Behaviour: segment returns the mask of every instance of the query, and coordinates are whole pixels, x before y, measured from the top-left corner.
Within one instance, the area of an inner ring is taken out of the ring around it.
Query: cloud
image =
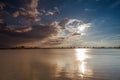
[[[2,27],[1,25],[0,28],[0,38],[1,36],[0,44],[5,45],[9,45],[14,46],[20,44],[28,43],[30,42],[41,41],[47,39],[56,35],[58,31],[57,27],[53,25],[35,25],[30,27],[26,27],[19,29],[18,29],[13,26],[8,25],[10,26],[5,25],[7,26]]]
[[[64,20],[59,23],[59,24],[61,27],[61,29],[64,29],[60,32],[60,36],[72,36],[79,35],[83,34],[85,29],[89,27],[91,27],[91,23],[84,23],[83,21],[76,19],[64,19]]]
[[[41,17],[46,16],[52,16],[56,14],[59,14],[60,12],[58,7],[54,6],[53,8],[49,8],[49,10],[46,6],[45,8],[46,5],[45,4],[43,8],[42,5],[42,1],[40,0],[26,0],[20,1],[22,0],[15,1],[9,2],[11,1],[6,0],[2,2],[0,2],[0,9],[2,9],[2,11],[0,12],[0,14],[1,15],[5,15],[2,13],[1,14],[1,12],[5,12],[6,12],[10,15],[6,15],[11,17],[14,18],[18,19],[21,18],[25,18],[29,20],[31,22],[37,22],[41,20]],[[5,9],[2,8],[6,7],[5,8]],[[18,4],[19,2],[19,6]],[[10,10],[11,8],[11,12]]]
[[[34,11],[37,7],[38,5],[38,1],[40,0],[30,0],[32,1],[28,0],[25,0],[27,1],[31,1],[30,2],[29,4],[28,2],[28,8],[31,8],[29,9]]]
[[[32,43],[37,42],[40,44],[38,45],[47,46],[55,46],[59,45],[63,43],[69,39],[71,39],[71,37],[76,36],[82,36],[83,32],[79,30],[80,27],[84,27],[87,28],[91,26],[91,24],[89,23],[84,23],[83,21],[76,19],[65,19],[61,21],[54,21],[50,23],[40,24],[42,23],[38,24],[29,24],[31,23],[26,24],[26,23],[31,21],[27,20],[22,19],[24,20],[23,21],[19,19],[17,20],[22,21],[20,25],[12,24],[7,23],[4,19],[0,19],[0,35],[1,39],[0,41],[0,45],[10,46],[14,46],[22,44],[24,45],[28,43]],[[12,19],[14,20],[14,18],[9,18]],[[15,19],[16,21],[16,18]],[[19,26],[21,27],[18,27]]]
[[[57,46],[61,44],[65,41],[65,38],[61,37],[57,38],[56,36],[56,38],[48,39],[40,45],[43,45],[41,46],[48,47],[53,47]]]
[[[60,14],[60,12],[58,8],[56,7],[53,8],[55,9],[47,11],[45,14],[47,16],[51,16],[56,14]]]
[[[2,19],[0,19],[0,24],[3,24],[4,22],[4,20]]]
[[[3,2],[0,2],[0,9],[1,7],[0,16],[0,38],[1,36],[0,43],[1,47],[4,46],[15,46],[17,45],[29,43],[38,41],[42,43],[43,40],[49,41],[49,38],[53,38],[51,37],[56,36],[59,31],[59,26],[57,22],[55,21],[54,21],[50,23],[45,22],[44,24],[42,23],[41,18],[42,15],[45,15],[50,12],[54,15],[60,13],[58,8],[56,7],[52,8],[54,9],[46,10],[44,14],[41,13],[42,9],[43,11],[45,10],[40,8],[38,6],[39,0],[23,0],[22,3],[24,3],[16,7],[16,4],[14,3],[10,4],[12,3],[8,1],[4,4]],[[9,7],[13,10],[11,12],[6,8],[7,9],[3,9],[3,8],[6,4],[7,7]],[[53,15],[49,14],[47,15],[51,16]],[[15,2],[19,2],[21,1],[17,1]],[[40,9],[38,11],[38,8]]]
[[[49,10],[41,9],[38,11],[38,8],[37,10],[39,0],[25,0],[25,4],[26,3],[24,7],[20,7],[19,10],[20,11],[17,11],[12,14],[14,18],[15,17],[24,16],[30,19],[31,20],[36,21],[40,21],[41,20],[41,16],[44,16],[42,15],[47,16],[52,16],[56,14],[59,14],[60,12],[58,8],[56,7],[52,8],[54,9]]]
[[[5,6],[6,5],[2,2],[0,2],[0,10],[4,10],[3,9]]]
[[[13,17],[24,16],[28,17],[30,19],[35,21],[39,21],[40,20],[39,17],[39,12],[37,8],[38,6],[38,0],[25,0],[26,5],[25,3],[24,6],[25,7],[21,7],[18,9],[20,10],[13,13]]]
[[[61,27],[62,25],[61,29],[65,29],[66,28],[66,24],[70,21],[68,20],[70,19],[66,18],[62,20],[59,24]]]
[[[67,18],[62,20],[62,21],[51,20],[50,22],[44,22],[43,19],[44,17],[48,18],[50,16],[57,15],[55,14],[60,14],[59,8],[55,6],[51,9],[50,7],[49,9],[45,8],[41,8],[39,7],[43,4],[42,3],[38,2],[41,0],[23,0],[22,3],[23,1],[22,5],[16,6],[18,7],[14,6],[17,4],[12,4],[12,11],[7,10],[9,9],[4,9],[4,5],[8,7],[11,5],[8,3],[3,5],[3,3],[0,3],[0,8],[2,9],[0,13],[1,17],[0,15],[0,46],[11,46],[24,45],[34,43],[36,42],[40,44],[35,44],[36,47],[36,45],[45,46],[56,46],[62,44],[69,39],[70,39],[75,36],[83,36],[81,35],[85,33],[82,30],[87,28],[91,26],[91,24],[89,23],[85,23],[81,20],[75,19],[67,19]],[[39,3],[41,4],[39,5],[38,5]]]
[[[9,25],[6,23],[1,19],[0,20],[0,36],[2,39],[0,41],[0,45],[9,45],[13,46],[22,44],[26,45],[27,43],[31,43],[38,42],[40,46],[41,45],[45,47],[46,46],[56,46],[61,44],[75,36],[82,36],[83,33],[81,32],[77,32],[78,28],[82,26],[83,24],[84,26],[85,27],[90,27],[90,23],[83,23],[81,20],[71,19],[66,20],[66,22],[63,22],[64,20],[60,22],[54,21],[52,23],[48,24],[43,24],[27,26],[22,27],[18,28],[17,29],[15,25]],[[65,28],[62,28],[63,27]],[[8,40],[10,41],[7,41]]]
[[[59,29],[58,33],[57,34],[57,35],[52,38],[48,39],[49,40],[45,42],[44,45],[57,46],[55,45],[60,46],[58,45],[65,43],[63,42],[70,41],[68,40],[74,38],[78,39],[79,38],[80,39],[79,35],[80,36],[86,35],[85,34],[83,31],[79,30],[79,28],[84,27],[85,29],[91,27],[91,23],[84,23],[83,21],[76,19],[65,19],[59,22],[53,22],[52,24],[56,25]]]

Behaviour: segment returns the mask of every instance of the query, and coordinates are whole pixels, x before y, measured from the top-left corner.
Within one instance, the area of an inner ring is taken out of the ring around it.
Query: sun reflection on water
[[[79,74],[80,73],[81,78],[84,78],[84,76],[86,73],[85,74],[86,70],[86,65],[84,64],[86,64],[85,60],[87,59],[86,50],[87,49],[75,49],[76,53],[75,54],[77,62],[78,67],[77,65],[78,69]]]
[[[74,55],[73,53],[64,55],[64,56],[63,55],[61,59],[61,57],[56,60],[57,61],[56,68],[55,76],[58,78],[66,78],[75,79],[79,79],[83,80],[84,79],[90,75],[91,75],[92,72],[89,68],[87,58],[89,58],[89,57],[88,53],[87,55],[88,49],[75,49],[74,51]],[[67,57],[64,57],[65,55]]]
[[[85,63],[83,61],[79,67],[79,69],[83,75],[85,72]]]
[[[86,53],[86,49],[75,49],[76,53],[76,56],[77,60],[82,61],[83,61],[87,58]]]

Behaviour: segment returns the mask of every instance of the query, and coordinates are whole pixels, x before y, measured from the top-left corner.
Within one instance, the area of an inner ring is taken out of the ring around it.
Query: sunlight
[[[76,52],[75,56],[76,54],[76,59],[78,62],[78,72],[82,73],[81,74],[82,79],[83,78],[86,70],[86,64],[85,66],[86,62],[85,61],[87,57],[86,53],[86,49],[75,49]]]
[[[82,62],[80,66],[79,65],[79,69],[83,75],[85,72],[85,62]]]
[[[77,60],[82,61],[84,61],[86,58],[87,57],[85,53],[86,51],[86,49],[75,49],[76,53],[76,56]]]
[[[79,71],[81,74],[80,75],[82,79],[84,78],[86,71],[86,69],[85,62],[81,62],[81,64],[79,66]]]
[[[85,27],[83,26],[77,28],[81,31],[84,31],[85,29]]]
[[[86,28],[91,27],[90,25],[92,24],[89,23],[87,24],[78,25],[78,30],[79,32],[83,32]]]

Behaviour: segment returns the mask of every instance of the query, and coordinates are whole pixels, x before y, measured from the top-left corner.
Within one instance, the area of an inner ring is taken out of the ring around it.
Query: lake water
[[[120,80],[120,49],[32,49],[26,50],[28,49],[19,50],[15,49],[17,50],[0,50],[0,80]]]

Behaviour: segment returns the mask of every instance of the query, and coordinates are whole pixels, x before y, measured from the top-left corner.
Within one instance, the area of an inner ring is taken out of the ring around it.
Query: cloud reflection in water
[[[14,54],[11,50],[1,52],[0,61],[1,66],[0,67],[1,74],[0,76],[0,80],[14,80],[15,77],[15,80],[79,80],[77,79],[83,80],[89,77],[90,73],[89,75],[90,70],[89,66],[87,62],[87,53],[86,55],[87,50],[83,49],[78,49],[72,50],[74,49],[70,49],[58,50],[60,49],[54,50],[50,50],[48,49],[44,50],[40,49],[42,50],[23,50],[17,51],[19,50],[14,50]],[[2,54],[2,53],[6,53],[7,54]]]

